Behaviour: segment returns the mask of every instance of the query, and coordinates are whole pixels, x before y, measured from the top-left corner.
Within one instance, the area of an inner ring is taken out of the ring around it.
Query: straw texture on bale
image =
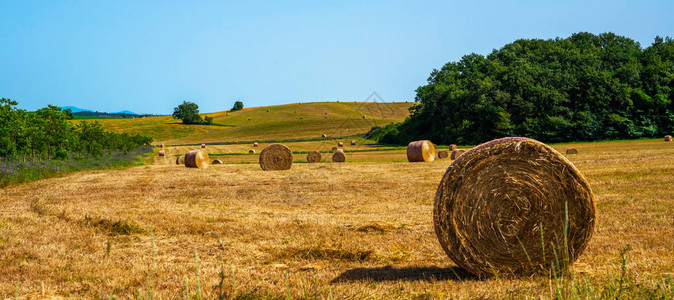
[[[201,144],[201,148],[205,148],[207,146],[205,144]]]
[[[570,148],[566,150],[566,154],[577,154],[579,153],[577,149],[575,148]]]
[[[176,158],[176,164],[179,165],[183,165],[185,161],[185,157],[184,156],[180,156]]]
[[[409,162],[427,162],[434,161],[435,157],[435,147],[433,143],[427,140],[422,140],[418,141],[414,141],[409,143],[407,149],[407,157]]]
[[[672,137],[671,135],[667,135],[663,138],[665,139],[663,140],[667,142],[672,141]]]
[[[458,149],[458,146],[455,144],[450,144],[449,146],[449,150],[452,151]]]
[[[469,272],[481,277],[503,274],[529,275],[539,273],[549,274],[553,263],[556,272],[574,262],[584,250],[592,235],[595,222],[595,200],[588,183],[575,166],[556,150],[540,142],[526,138],[503,138],[480,145],[470,150],[453,162],[446,172],[436,192],[433,212],[435,232],[444,251],[455,263]]]
[[[338,147],[344,147],[344,143],[342,142],[338,142]]]
[[[333,162],[345,162],[346,158],[346,157],[343,151],[338,151],[333,154],[332,159]]]
[[[351,140],[350,144],[353,146],[356,145],[356,141],[355,140]]]
[[[263,170],[287,170],[291,168],[293,162],[293,158],[292,151],[286,146],[282,144],[278,143],[274,143],[264,148],[261,152],[259,156],[259,164]]]
[[[438,158],[445,159],[443,158],[448,158],[449,156],[449,152],[446,150],[442,150],[437,153]]]
[[[159,150],[158,153],[158,155],[163,157],[164,155],[165,157],[165,151],[163,150]]]
[[[223,161],[218,159],[214,160],[213,160],[211,164],[213,165],[218,164],[223,164]]]
[[[250,148],[249,153],[255,153],[257,152],[253,149],[251,149]]]
[[[457,150],[453,150],[450,156],[451,161],[452,160],[455,160],[467,151],[463,149],[455,149]]]
[[[258,145],[258,142],[254,142],[253,145],[255,147],[259,146]]]
[[[320,162],[321,158],[321,153],[318,151],[314,151],[316,150],[309,152],[307,155],[307,161],[310,163],[316,163]]]
[[[185,166],[191,168],[197,168],[204,169],[208,167],[210,160],[207,152],[200,150],[193,150],[186,153],[184,160]]]

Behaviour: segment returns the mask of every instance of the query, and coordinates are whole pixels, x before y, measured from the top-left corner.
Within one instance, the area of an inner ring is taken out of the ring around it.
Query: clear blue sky
[[[230,1],[50,1],[0,0],[0,96],[19,101],[21,108],[32,110],[51,104],[62,106],[68,105],[110,112],[126,109],[141,113],[171,114],[173,108],[185,100],[196,102],[203,113],[229,109],[238,98],[248,107],[308,101],[362,101],[375,91],[386,101],[413,101],[416,87],[424,84],[431,70],[470,53],[486,54],[517,39],[566,37],[576,32],[585,31],[597,34],[609,31],[635,39],[644,47],[651,44],[655,36],[674,36],[674,1],[319,1]]]

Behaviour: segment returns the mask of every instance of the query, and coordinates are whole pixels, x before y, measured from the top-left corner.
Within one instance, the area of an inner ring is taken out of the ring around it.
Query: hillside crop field
[[[365,133],[374,126],[380,126],[403,121],[409,114],[408,108],[413,104],[400,102],[389,103],[367,102],[311,102],[262,107],[245,108],[241,111],[227,112],[206,113],[201,115],[213,117],[213,125],[185,125],[170,116],[127,119],[105,119],[97,120],[106,129],[114,132],[150,135],[156,143],[177,144],[211,143],[230,142],[239,140],[248,141],[253,140],[319,138],[323,134],[338,137]]]
[[[342,164],[329,162],[331,153],[323,153],[323,163],[305,164],[306,153],[295,154],[292,170],[263,172],[257,164],[257,154],[245,154],[252,144],[206,146],[212,158],[224,158],[225,164],[202,169],[191,169],[175,165],[175,157],[198,146],[166,146],[167,157],[152,156],[145,165],[122,170],[85,171],[61,177],[11,186],[0,191],[0,296],[23,299],[64,298],[101,298],[208,299],[214,298],[233,299],[338,299],[553,298],[672,298],[674,294],[674,197],[671,191],[674,175],[674,143],[657,140],[621,141],[551,145],[561,152],[575,146],[581,153],[567,156],[588,179],[597,199],[596,229],[587,249],[562,278],[538,277],[476,279],[453,264],[443,252],[433,230],[432,205],[436,189],[451,160],[443,159],[428,163],[407,163],[404,149],[394,149],[360,139],[355,147],[344,143],[348,161]],[[337,140],[286,143],[295,152],[330,149]]]

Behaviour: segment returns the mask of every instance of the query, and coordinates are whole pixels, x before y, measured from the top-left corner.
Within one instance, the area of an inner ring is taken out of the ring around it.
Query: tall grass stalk
[[[199,275],[199,264],[197,250],[195,245],[194,250],[195,264],[196,284],[196,299],[201,299],[201,291]]]

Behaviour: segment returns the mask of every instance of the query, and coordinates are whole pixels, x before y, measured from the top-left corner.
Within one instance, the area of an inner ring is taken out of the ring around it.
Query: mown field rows
[[[439,180],[452,161],[441,160],[430,163],[406,163],[404,150],[350,153],[346,163],[294,164],[290,171],[263,172],[256,163],[257,155],[224,155],[228,163],[201,170],[174,166],[175,156],[190,147],[168,148],[168,157],[152,157],[147,165],[123,170],[82,172],[67,176],[8,187],[0,191],[0,295],[26,297],[44,295],[86,298],[113,293],[119,298],[146,297],[149,293],[153,298],[212,297],[269,298],[367,299],[394,298],[400,299],[541,297],[554,298],[557,291],[584,296],[615,297],[619,290],[623,298],[642,298],[654,293],[674,293],[674,239],[674,198],[669,187],[674,177],[674,144],[653,140],[554,145],[559,151],[575,146],[581,153],[568,157],[589,180],[597,199],[597,222],[594,237],[565,280],[555,281],[545,277],[475,279],[452,264],[440,248],[432,228],[432,202]],[[224,145],[205,148],[215,153],[240,152],[251,145]],[[620,250],[628,246],[625,276],[621,277]],[[311,149],[321,145],[309,143],[288,144],[293,150]],[[305,156],[296,153],[296,161]]]

